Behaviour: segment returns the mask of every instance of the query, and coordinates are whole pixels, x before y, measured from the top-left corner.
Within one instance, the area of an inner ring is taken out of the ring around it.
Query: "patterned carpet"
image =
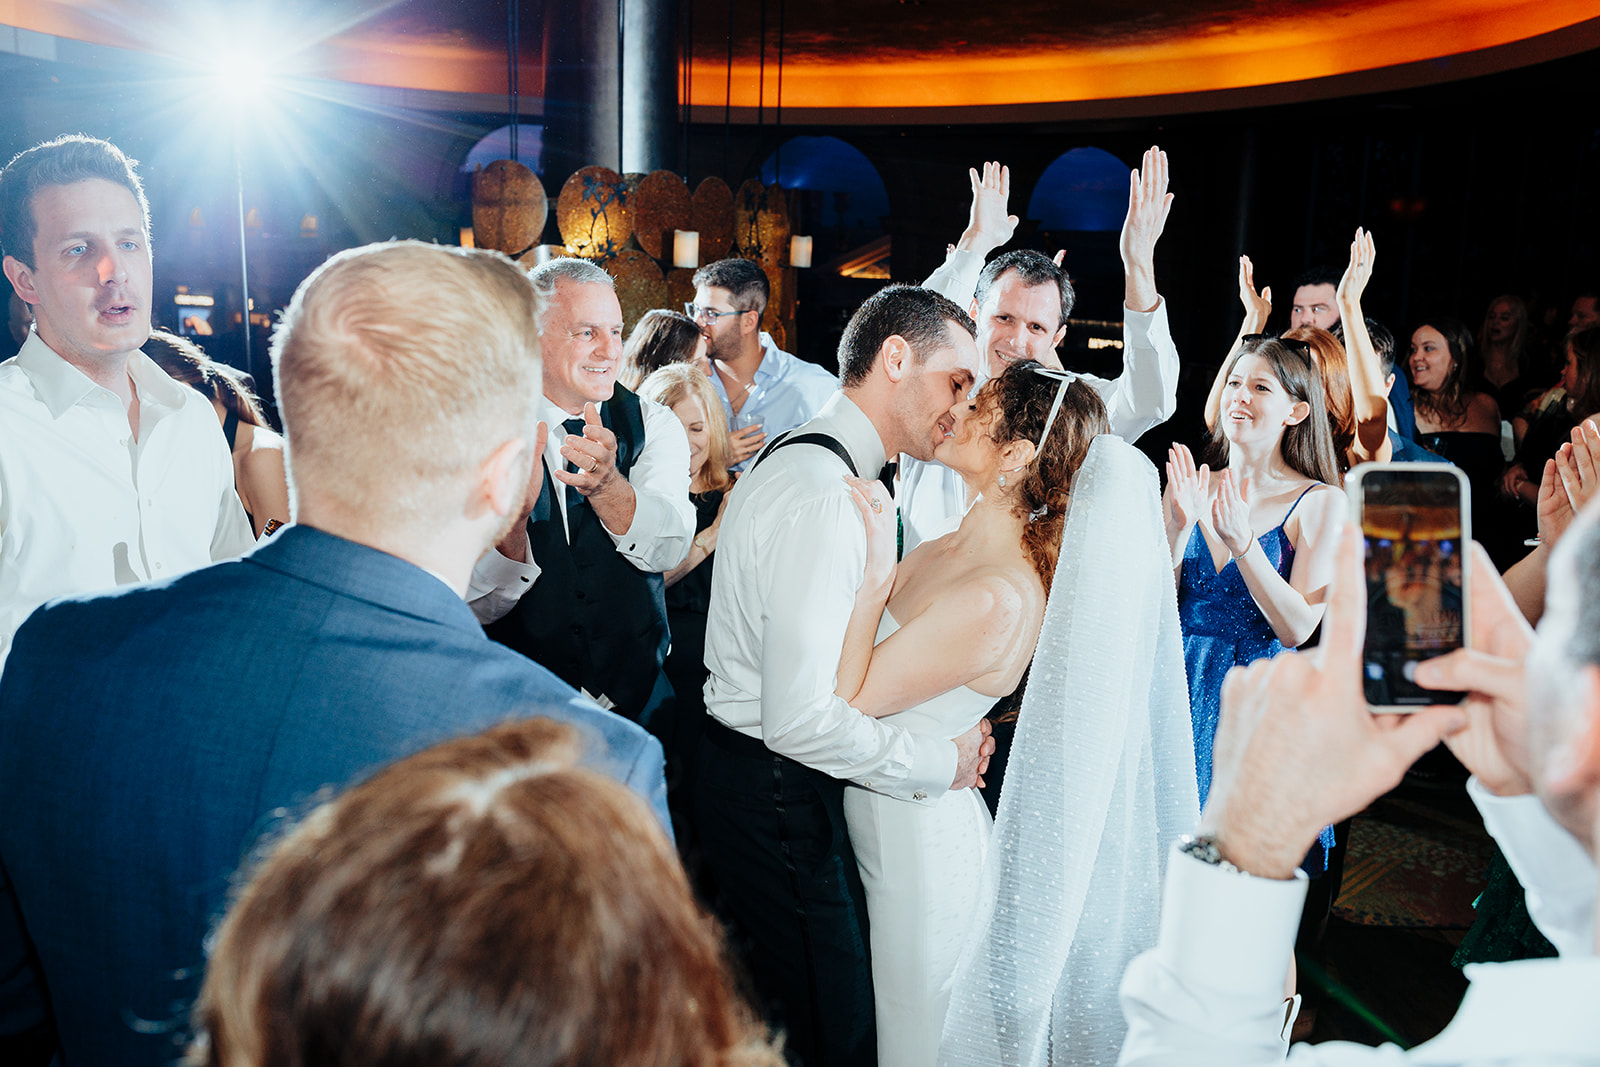
[[[1342,920],[1366,926],[1463,930],[1473,925],[1473,902],[1482,891],[1493,847],[1479,821],[1442,812],[1439,805],[1389,795],[1352,821],[1350,840],[1339,896],[1333,914]]]

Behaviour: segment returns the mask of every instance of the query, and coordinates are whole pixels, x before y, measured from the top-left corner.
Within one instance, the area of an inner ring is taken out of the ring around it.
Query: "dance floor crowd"
[[[0,379],[0,1060],[44,1064],[933,1064],[1600,1063],[1596,856],[1600,832],[1600,315],[1593,290],[1575,294],[1565,326],[1509,294],[1492,301],[1477,332],[1447,315],[1384,326],[1362,309],[1383,268],[1375,235],[1354,227],[1347,260],[1296,278],[1286,326],[1246,255],[1237,264],[1243,324],[1230,347],[1179,355],[1154,263],[1173,203],[1167,154],[1152,146],[1128,177],[1120,374],[1102,379],[1062,362],[1076,292],[1064,256],[1017,248],[1006,166],[972,168],[969,223],[922,285],[887,285],[854,310],[829,369],[784,352],[760,326],[771,288],[760,263],[728,258],[697,269],[693,302],[625,324],[612,275],[580,257],[523,266],[495,252],[397,240],[338,252],[303,280],[272,332],[273,407],[248,376],[153,322],[149,209],[135,163],[109,142],[67,135],[21,153],[0,172],[0,238],[18,348]],[[1422,1048],[1290,1042],[1302,1002],[1293,949],[1318,941],[1338,892],[1353,818],[1416,774],[1461,787],[1498,847],[1480,920],[1538,931],[1476,967],[1456,1019]],[[1395,461],[1461,471],[1471,496],[1447,538],[1363,533],[1344,486],[1353,468]],[[1362,685],[1388,670],[1364,646],[1393,630],[1412,657],[1391,667],[1441,702],[1374,714]],[[1203,449],[1164,438],[1184,365],[1211,367]]]

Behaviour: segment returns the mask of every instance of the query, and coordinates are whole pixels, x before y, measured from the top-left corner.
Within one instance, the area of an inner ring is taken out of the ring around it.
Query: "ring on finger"
[[[873,498],[870,502],[870,506],[874,513],[882,513],[882,504],[877,498]]]
[[[587,473],[594,474],[598,469],[599,465],[598,461],[595,461],[590,468],[587,469]]]

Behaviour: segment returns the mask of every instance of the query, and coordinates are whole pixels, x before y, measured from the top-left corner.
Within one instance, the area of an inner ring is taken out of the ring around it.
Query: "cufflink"
[[[912,799],[916,801],[924,801],[928,798],[926,792],[919,790],[913,793]]]

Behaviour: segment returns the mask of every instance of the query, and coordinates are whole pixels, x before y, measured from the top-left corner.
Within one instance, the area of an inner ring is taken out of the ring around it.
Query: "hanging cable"
[[[509,154],[512,161],[519,161],[519,102],[520,0],[507,0],[507,23]]]

